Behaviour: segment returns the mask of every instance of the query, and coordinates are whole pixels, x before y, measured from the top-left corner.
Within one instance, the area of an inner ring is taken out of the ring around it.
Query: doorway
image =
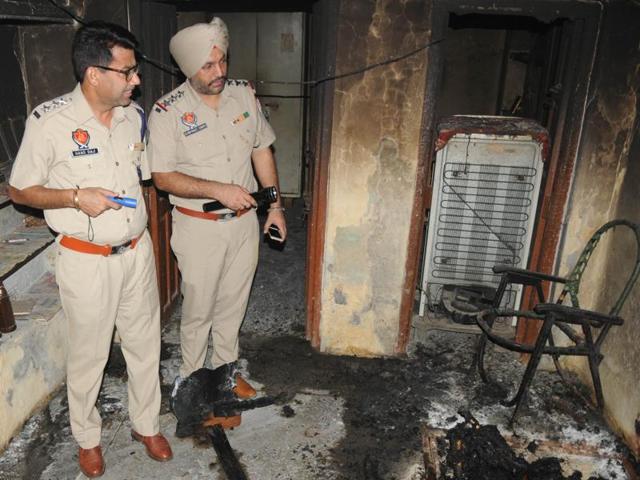
[[[454,114],[491,115],[513,115],[535,120],[549,131],[550,144],[538,206],[528,264],[531,269],[551,273],[554,267],[563,214],[579,143],[600,23],[600,7],[590,4],[545,2],[524,8],[507,2],[497,2],[489,13],[478,1],[461,6],[454,1],[435,1],[432,19],[432,40],[446,39],[429,52],[424,128],[432,146],[438,122],[441,118]],[[427,214],[431,210],[434,152],[429,148],[424,159],[426,185],[423,205]],[[537,330],[530,325],[518,325],[517,339],[530,342],[537,336]],[[530,292],[524,292],[522,306],[526,307],[530,299]],[[419,268],[422,264],[421,253],[415,253]],[[426,224],[422,231],[422,237],[426,236]]]

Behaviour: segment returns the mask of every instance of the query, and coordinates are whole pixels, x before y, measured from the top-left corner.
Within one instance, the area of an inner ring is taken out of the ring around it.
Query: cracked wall
[[[562,249],[559,253],[559,273],[565,275],[572,268],[584,245],[594,231],[605,222],[618,218],[640,223],[640,209],[638,199],[638,186],[640,182],[640,134],[639,130],[640,84],[640,32],[636,29],[624,29],[619,26],[640,23],[640,7],[629,2],[608,4],[593,79],[595,87],[589,103],[567,216]],[[614,327],[609,334],[603,348],[604,358],[600,368],[606,405],[606,414],[622,433],[630,446],[640,455],[640,439],[636,424],[640,418],[640,281],[634,288],[621,313],[626,323],[621,327]],[[607,312],[618,297],[635,259],[635,239],[621,229],[605,242],[589,262],[580,291],[581,306]],[[571,368],[577,371],[587,385],[592,385],[586,361],[571,361]]]
[[[403,291],[411,210],[413,206],[425,84],[425,50],[408,58],[336,81],[333,120],[333,131],[329,172],[320,329],[321,351],[364,356],[393,355],[399,332],[400,307]],[[426,1],[359,0],[351,2],[342,2],[338,22],[336,73],[341,74],[397,56],[427,44],[428,6]]]

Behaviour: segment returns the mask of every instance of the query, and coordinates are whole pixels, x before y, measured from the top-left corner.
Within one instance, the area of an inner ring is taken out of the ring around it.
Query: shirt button
[[[122,190],[122,194],[125,194],[127,192],[124,190]]]
[[[231,159],[229,158],[226,159],[228,160],[226,161],[231,162]]]
[[[130,223],[130,219],[128,217],[126,221],[128,222],[126,223]]]
[[[222,135],[222,139],[226,139],[226,136],[224,135]]]
[[[119,162],[117,161],[115,162],[116,166],[119,166]]]

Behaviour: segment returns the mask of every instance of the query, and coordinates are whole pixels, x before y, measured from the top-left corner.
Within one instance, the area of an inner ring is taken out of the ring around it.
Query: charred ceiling
[[[318,0],[276,0],[267,2],[254,0],[244,0],[213,2],[205,0],[161,0],[165,3],[171,4],[176,6],[177,11],[182,12],[193,12],[197,11],[210,12],[298,12],[302,11],[306,12],[310,12],[313,4]]]
[[[57,8],[47,0],[30,0],[26,1],[6,0],[0,0],[0,23],[4,24],[11,23],[15,23],[19,24],[32,22],[57,23],[70,23],[73,21],[64,12]]]

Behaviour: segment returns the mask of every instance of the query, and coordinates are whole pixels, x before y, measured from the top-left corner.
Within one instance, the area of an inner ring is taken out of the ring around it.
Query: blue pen
[[[113,196],[109,196],[108,198],[113,201],[125,207],[132,208],[136,208],[137,206],[137,200],[134,198],[127,197]]]

